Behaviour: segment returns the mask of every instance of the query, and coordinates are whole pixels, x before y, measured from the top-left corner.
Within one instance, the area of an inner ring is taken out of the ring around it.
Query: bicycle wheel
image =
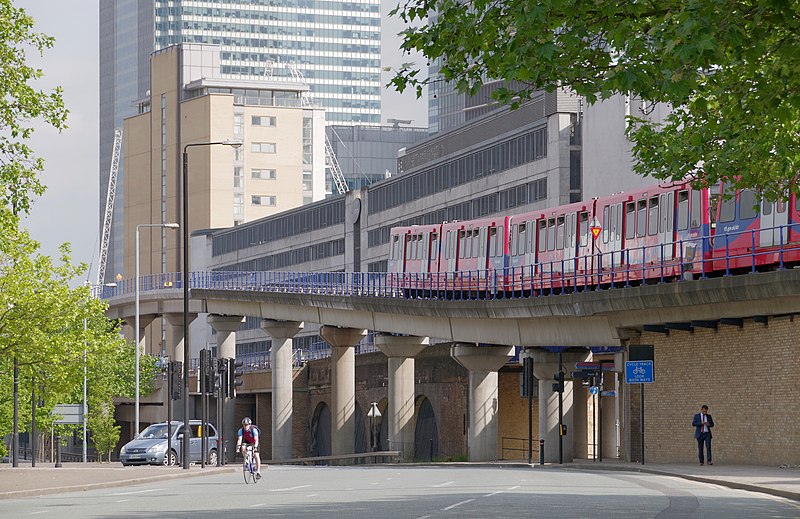
[[[255,481],[253,474],[251,470],[251,460],[246,458],[243,464],[243,475],[245,483],[248,484],[252,481]]]

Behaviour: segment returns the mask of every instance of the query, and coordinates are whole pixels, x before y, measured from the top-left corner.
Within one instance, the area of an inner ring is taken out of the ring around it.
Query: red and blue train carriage
[[[525,293],[573,287],[661,281],[699,275],[721,275],[737,269],[778,267],[788,263],[800,263],[800,200],[793,194],[784,202],[758,202],[758,197],[746,189],[727,197],[717,195],[726,189],[695,189],[687,182],[676,182],[523,214],[422,226],[392,228],[388,268],[391,285],[409,293],[418,288],[438,297],[463,297],[466,290],[471,294]],[[594,225],[602,229],[596,239],[589,232]]]

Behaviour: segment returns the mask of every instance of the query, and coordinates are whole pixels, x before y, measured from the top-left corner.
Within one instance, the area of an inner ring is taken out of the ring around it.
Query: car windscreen
[[[157,424],[147,427],[139,436],[139,438],[148,439],[167,439],[167,424]]]

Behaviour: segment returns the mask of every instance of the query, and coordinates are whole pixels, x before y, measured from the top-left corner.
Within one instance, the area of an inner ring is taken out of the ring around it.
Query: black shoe
[[[700,464],[699,462],[699,466],[703,466],[705,464],[701,462]]]
[[[709,460],[707,463],[709,465],[713,465],[713,462]]]

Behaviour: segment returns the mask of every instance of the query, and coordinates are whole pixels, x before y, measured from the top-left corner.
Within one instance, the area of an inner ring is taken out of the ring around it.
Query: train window
[[[405,240],[406,244],[406,252],[405,257],[406,255],[406,260],[412,259],[411,252],[412,254],[411,243],[412,237],[410,234],[406,236]]]
[[[635,237],[635,202],[626,202],[625,229],[625,238],[630,239]]]
[[[772,213],[773,207],[773,203],[769,201],[763,199],[762,204],[762,214],[766,216],[773,214]]]
[[[678,191],[678,223],[677,230],[684,231],[689,228],[689,192],[685,190],[683,191]]]
[[[517,245],[519,234],[519,227],[516,223],[512,228],[511,236],[512,238],[511,242],[510,255],[517,255]]]
[[[538,221],[538,251],[542,252],[546,251],[547,235],[547,229],[546,220],[542,219]]]
[[[800,211],[800,196],[794,195],[795,197],[795,211]]]
[[[527,235],[527,223],[523,223],[519,225],[519,232],[517,244],[517,254],[522,255],[526,253]]]
[[[535,233],[536,226],[534,221],[527,221],[527,227],[531,230],[527,233],[528,237],[526,247],[526,251],[529,253],[534,253],[536,249],[535,248],[536,231]]]
[[[465,257],[466,242],[466,235],[465,231],[461,230],[463,231],[459,231],[459,240],[460,248],[459,255],[460,259]]]
[[[669,192],[667,196],[667,203],[665,207],[666,217],[666,231],[670,233],[673,231],[674,217],[674,192]]]
[[[498,244],[497,235],[497,227],[489,227],[489,253],[490,257],[496,257],[499,255],[497,249],[497,242]]]
[[[479,237],[479,232],[477,229],[472,231],[472,253],[471,257],[479,257],[479,246],[480,242]]]
[[[430,244],[429,236],[427,233],[421,236],[421,255],[420,259],[428,259],[430,252],[430,248],[429,250]]]
[[[658,196],[650,198],[649,202],[648,221],[648,235],[655,235],[658,233],[659,221],[659,200]]]
[[[551,251],[555,249],[555,219],[551,217],[548,221],[548,228],[547,247],[547,251]]]
[[[559,216],[557,220],[556,237],[556,249],[560,250],[564,248],[565,220],[564,216]]]
[[[636,236],[641,237],[645,236],[646,232],[646,203],[647,203],[645,199],[640,199],[637,203],[637,217]]]
[[[612,212],[612,229],[614,232],[614,238],[615,243],[619,244],[622,239],[623,220],[622,207],[621,203],[613,207]]]
[[[777,210],[778,213],[782,213],[786,212],[787,206],[787,204],[785,200],[780,200],[776,202]]]
[[[605,206],[603,212],[603,222],[602,226],[603,238],[603,243],[608,243],[609,239],[609,232],[610,230],[609,223],[611,216],[611,206]]]
[[[438,255],[439,246],[438,235],[435,233],[431,233],[431,252],[430,256],[432,260],[436,260]]]
[[[720,202],[719,215],[719,222],[732,222],[735,218],[735,211],[736,201],[733,193],[726,184],[723,184],[723,188],[722,193],[724,194]],[[694,210],[694,197],[693,195],[692,205]],[[694,215],[692,224],[694,224]]]
[[[744,189],[740,191],[739,199],[740,199],[739,207],[740,215],[740,219],[751,219],[756,217],[758,213],[758,204],[755,192],[749,189]]]
[[[588,213],[583,211],[580,215],[580,228],[579,232],[580,238],[580,246],[586,246],[588,243],[589,223],[588,218]]]

